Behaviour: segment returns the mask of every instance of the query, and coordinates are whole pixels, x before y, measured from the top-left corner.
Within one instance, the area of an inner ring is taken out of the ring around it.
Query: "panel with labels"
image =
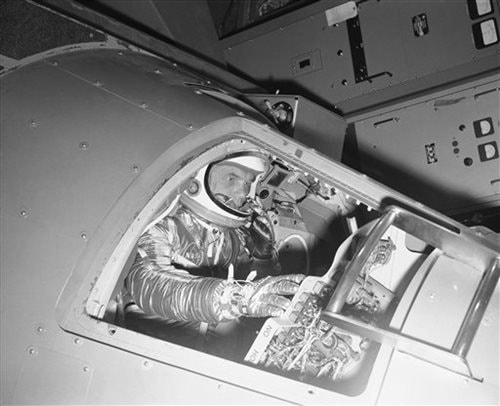
[[[315,3],[287,15],[222,40],[225,58],[230,66],[271,90],[278,89],[282,92],[302,94],[323,105],[338,109],[344,114],[355,114],[386,102],[393,102],[400,98],[460,80],[469,80],[483,73],[499,68],[498,26],[500,18],[499,4],[492,0],[423,1],[366,1],[350,2],[329,0]]]
[[[493,75],[483,79],[445,91],[435,93],[429,96],[356,117],[352,122],[355,129],[361,170],[380,181],[434,208],[451,214],[483,208],[499,207],[500,201],[500,184],[499,133],[500,75]]]

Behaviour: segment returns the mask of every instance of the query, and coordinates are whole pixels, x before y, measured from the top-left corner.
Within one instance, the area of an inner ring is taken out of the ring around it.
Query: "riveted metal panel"
[[[211,99],[205,100],[206,96],[195,94],[196,87],[185,86],[185,83],[197,83],[197,77],[181,72],[177,72],[178,68],[175,64],[170,64],[151,57],[138,56],[132,52],[108,53],[95,53],[92,58],[87,58],[85,54],[73,54],[61,61],[56,57],[50,59],[51,63],[57,62],[57,68],[86,82],[92,86],[99,87],[101,91],[110,93],[139,108],[155,114],[172,123],[190,130],[201,127],[209,121],[232,113],[232,110]],[[189,101],[190,109],[185,108],[185,104],[178,101]],[[169,92],[164,91],[164,85],[169,85]],[[137,75],[141,76],[140,81],[136,80]]]
[[[107,402],[141,401],[142,392],[133,385],[127,395],[135,391],[135,398],[122,396],[115,390],[134,374],[123,364],[128,357],[125,351],[111,357],[97,345],[63,332],[54,317],[55,305],[68,276],[82,254],[92,242],[103,218],[123,192],[163,152],[192,131],[181,118],[196,117],[193,125],[204,125],[210,114],[195,114],[191,107],[204,98],[214,119],[233,112],[230,108],[195,92],[196,87],[177,85],[182,82],[178,74],[169,76],[169,80],[162,80],[162,72],[168,75],[170,64],[156,65],[156,58],[139,54],[120,55],[117,50],[88,50],[78,54],[63,54],[13,69],[1,77],[1,172],[0,195],[1,227],[1,378],[2,402],[10,403],[14,400],[24,403],[48,402],[72,403],[85,401],[89,376],[72,356],[89,363],[90,371],[100,370],[109,386],[107,391],[93,394],[93,399],[101,394]],[[182,379],[202,385],[206,378],[187,373],[181,380],[176,369],[165,367],[170,381],[179,378],[176,395],[179,400],[184,387]],[[160,107],[154,111],[137,104],[142,86],[126,83],[143,81],[146,85],[143,89]],[[223,399],[226,393],[234,394],[235,389],[219,390],[215,380],[204,387]],[[66,63],[79,66],[82,76],[65,68]],[[98,84],[101,75],[115,85],[110,89],[105,88],[105,82]],[[170,106],[182,100],[184,108],[172,108],[173,118],[169,117]],[[33,348],[41,356],[35,359],[27,351]],[[195,402],[201,401],[196,392],[190,398]],[[124,82],[124,94],[120,94],[120,81]],[[165,394],[156,392],[157,399]],[[157,73],[153,70],[159,67],[162,71]],[[78,388],[73,391],[73,382]]]
[[[92,369],[83,360],[42,347],[32,346],[27,348],[19,380],[22,384],[18,384],[13,400],[13,404],[74,404],[85,403],[87,399],[87,394],[93,373]],[[61,376],[66,376],[68,380],[61,380]]]

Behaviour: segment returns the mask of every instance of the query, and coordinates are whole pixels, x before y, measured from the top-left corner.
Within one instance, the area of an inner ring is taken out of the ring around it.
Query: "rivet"
[[[119,52],[117,53],[119,56],[123,56],[125,54],[121,51],[117,51]]]
[[[29,347],[28,350],[28,354],[32,355],[36,355],[37,353],[37,351],[35,347]]]
[[[94,38],[94,35],[91,31],[89,34],[89,38]]]
[[[80,234],[80,238],[83,240],[87,240],[88,238],[87,234],[83,232]]]
[[[155,68],[154,71],[155,74],[161,74],[162,73],[160,69],[159,68]]]
[[[132,172],[136,173],[140,172],[141,168],[139,165],[134,164],[134,165],[131,166],[131,168]]]
[[[487,327],[491,325],[492,323],[492,321],[490,317],[488,316],[486,316],[482,319],[481,324]]]
[[[53,66],[59,66],[59,61],[57,60],[55,60],[52,62]]]
[[[172,63],[173,68],[174,67],[177,67],[178,66],[177,63],[173,62],[175,63]]]
[[[187,128],[189,129],[193,129],[193,124],[187,124]]]
[[[100,87],[104,84],[102,82],[97,80],[97,81],[94,82],[94,85],[98,87]]]
[[[80,338],[79,337],[75,337],[73,341],[75,343],[73,344],[80,345],[82,343]]]
[[[110,335],[114,335],[116,332],[116,328],[110,327],[108,329],[108,334]]]
[[[33,120],[30,123],[30,127],[33,128],[35,128],[39,126],[39,123],[37,121]]]
[[[46,330],[43,324],[41,324],[36,327],[36,331],[38,334],[42,334],[46,332]]]
[[[242,111],[238,111],[237,114],[239,116],[244,116],[245,115]]]
[[[26,209],[25,211],[24,209],[20,211],[19,214],[21,217],[26,218],[28,217],[28,213]]]
[[[140,102],[140,107],[146,109],[144,108],[148,108],[148,104],[144,102],[142,102],[141,104]]]
[[[342,80],[341,84],[342,82],[342,85],[346,86],[348,84],[347,80],[343,79],[345,80]]]
[[[148,360],[144,360],[142,363],[142,367],[145,369],[151,369],[153,365],[153,363],[152,362]]]
[[[83,369],[83,371],[87,373],[88,371],[89,373],[90,369],[88,366],[84,366]]]
[[[82,150],[87,150],[89,147],[89,143],[84,141],[85,142],[81,142],[79,145],[79,148]]]
[[[343,50],[338,50],[337,53],[338,56],[343,56],[344,55]]]
[[[200,95],[202,95],[203,94],[201,90],[197,89],[196,91],[195,89],[195,94]]]
[[[220,382],[217,386],[217,388],[219,391],[223,391],[225,390],[225,386],[221,383]]]
[[[436,299],[436,295],[435,292],[429,292],[428,296],[429,300],[430,301],[434,301]]]

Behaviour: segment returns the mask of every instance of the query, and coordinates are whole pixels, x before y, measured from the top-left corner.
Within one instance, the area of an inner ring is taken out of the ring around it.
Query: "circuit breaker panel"
[[[287,14],[223,39],[222,43],[226,60],[233,69],[244,74],[270,89],[279,89],[283,92],[303,94],[312,100],[330,108],[337,108],[340,113],[353,114],[380,104],[460,80],[467,80],[480,74],[499,68],[499,3],[495,0],[413,1],[347,1],[330,0],[316,2]]]
[[[473,82],[417,99],[357,117],[353,124],[357,140],[361,171],[378,180],[434,208],[452,215],[474,209],[500,207],[499,111],[500,101],[499,91],[500,75],[495,74]]]

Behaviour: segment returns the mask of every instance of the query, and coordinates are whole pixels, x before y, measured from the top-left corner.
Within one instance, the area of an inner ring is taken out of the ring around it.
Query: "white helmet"
[[[252,151],[235,153],[202,168],[196,173],[187,189],[182,194],[180,200],[182,204],[207,221],[216,225],[236,228],[245,224],[252,213],[251,207],[246,205],[240,208],[236,209],[225,204],[222,200],[216,199],[209,187],[209,180],[211,169],[220,164],[229,165],[233,165],[242,169],[255,175],[255,180],[253,181],[248,194],[248,198],[253,199],[255,196],[255,191],[257,183],[262,176],[266,173],[269,168],[269,158],[265,155],[261,153]]]

